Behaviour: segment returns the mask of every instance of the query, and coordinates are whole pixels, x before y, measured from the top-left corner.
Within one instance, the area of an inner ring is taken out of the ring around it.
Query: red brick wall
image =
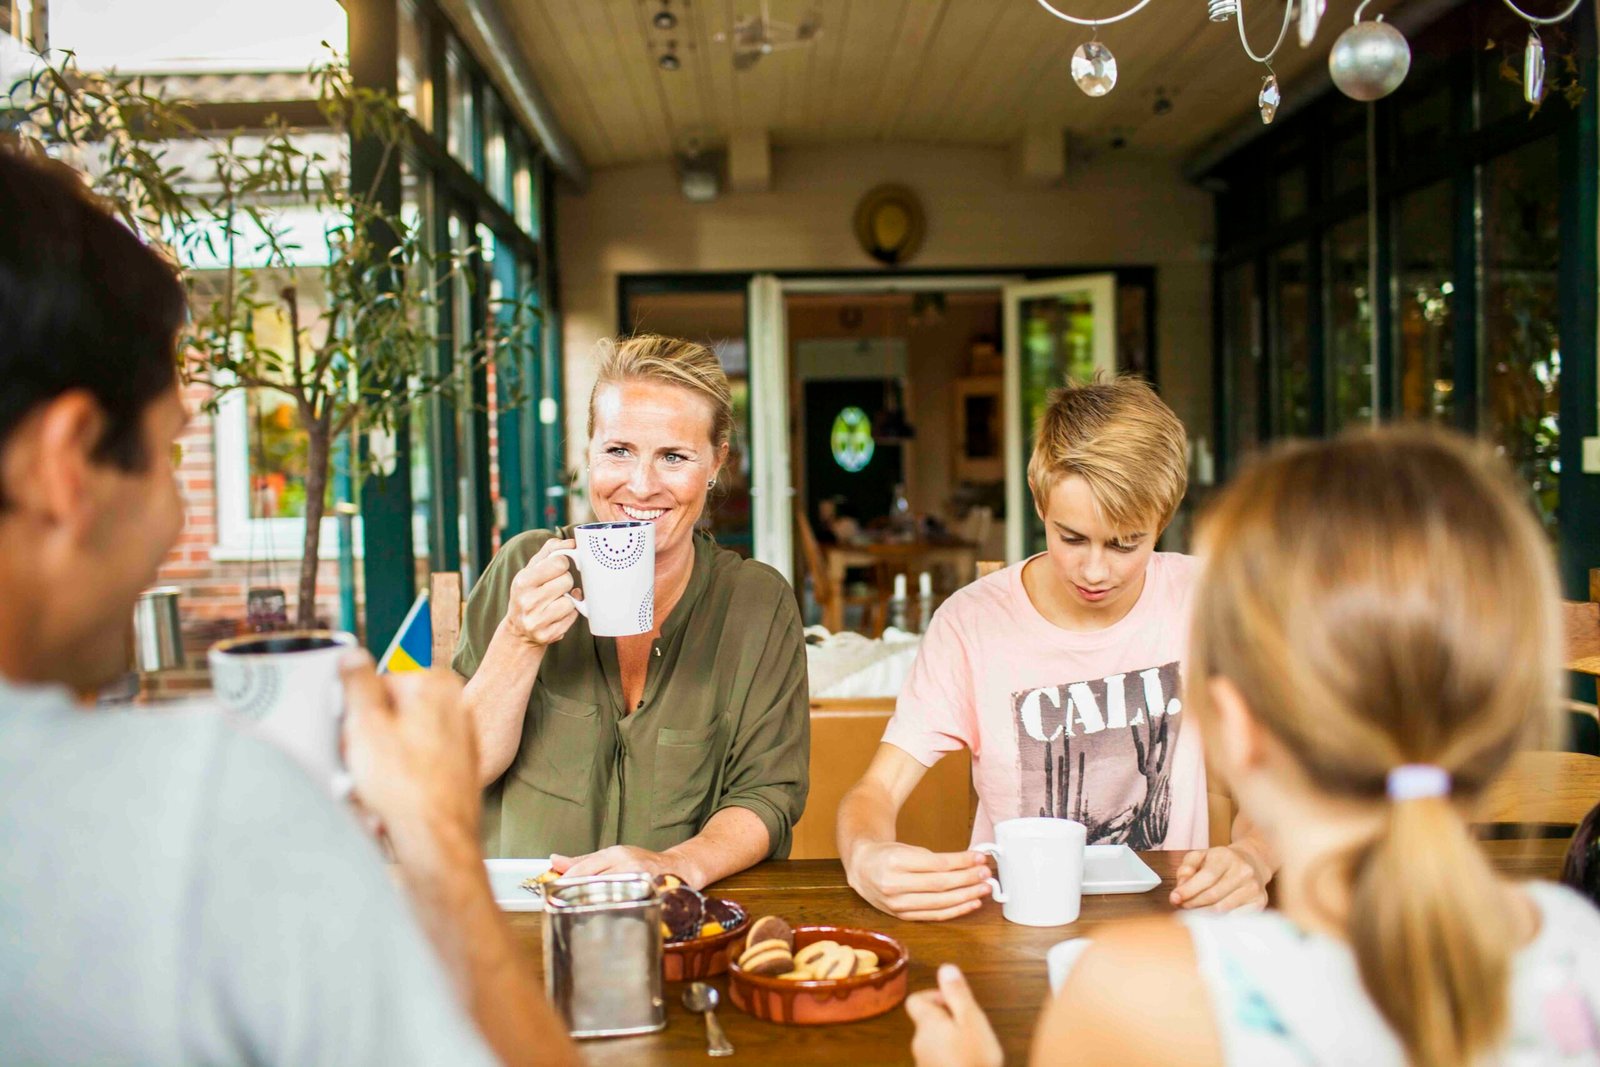
[[[156,584],[177,586],[181,591],[180,611],[189,669],[160,675],[153,679],[156,691],[176,692],[205,686],[204,653],[212,642],[243,631],[247,588],[250,584],[280,586],[288,596],[290,619],[294,617],[299,568],[298,545],[292,549],[293,559],[242,561],[216,561],[210,555],[218,537],[213,417],[200,411],[211,390],[198,384],[184,388],[184,400],[194,414],[180,441],[183,452],[178,474],[185,508],[185,527],[160,567]],[[324,559],[319,566],[317,589],[318,620],[337,627],[339,619],[338,561]],[[357,588],[358,615],[362,596]]]

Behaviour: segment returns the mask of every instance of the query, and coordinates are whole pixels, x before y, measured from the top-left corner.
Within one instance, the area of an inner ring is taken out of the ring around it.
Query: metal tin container
[[[179,610],[180,589],[168,586],[149,589],[139,594],[134,611],[134,666],[139,673],[149,673],[183,667],[184,657]]]
[[[667,1025],[662,972],[661,905],[651,878],[643,873],[556,880],[545,887],[544,934],[545,983],[550,998],[574,1037],[583,1038],[633,1035],[661,1030]]]

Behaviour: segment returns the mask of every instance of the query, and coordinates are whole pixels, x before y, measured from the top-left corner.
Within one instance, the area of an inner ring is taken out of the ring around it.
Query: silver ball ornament
[[[1331,79],[1344,94],[1358,101],[1371,102],[1388,95],[1400,86],[1409,71],[1411,56],[1408,43],[1398,30],[1381,20],[1357,23],[1344,31],[1336,40],[1330,52],[1328,62]]]

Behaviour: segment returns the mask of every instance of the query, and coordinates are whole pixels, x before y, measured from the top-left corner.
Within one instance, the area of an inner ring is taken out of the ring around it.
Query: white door
[[[793,581],[792,533],[793,527],[789,447],[789,380],[787,327],[782,284],[775,275],[763,274],[752,277],[748,290],[751,432],[751,494],[753,555]]]
[[[1090,380],[1099,372],[1116,372],[1116,286],[1113,274],[1093,274],[1005,286],[1004,369],[1006,513],[1006,560],[1013,563],[1043,549],[1043,530],[1025,481],[1034,425],[1047,404],[1049,391],[1066,383],[1067,379]]]

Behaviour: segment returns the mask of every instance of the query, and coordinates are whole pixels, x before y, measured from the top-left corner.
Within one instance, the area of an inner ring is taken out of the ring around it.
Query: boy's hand
[[[938,989],[918,991],[906,999],[905,1008],[915,1027],[912,1050],[917,1067],[998,1067],[1003,1061],[1003,1052],[991,1024],[975,999],[965,977],[957,966],[946,963],[938,968]]]
[[[1266,907],[1268,899],[1265,887],[1270,875],[1264,862],[1242,847],[1230,845],[1189,852],[1184,856],[1176,876],[1177,884],[1170,897],[1172,905],[1186,909],[1209,907],[1217,911],[1244,910],[1260,910]]]
[[[936,853],[924,848],[893,842],[873,842],[858,846],[847,871],[850,886],[875,908],[908,921],[944,921],[974,911],[991,890],[986,881],[991,876],[985,855],[976,852]]]

